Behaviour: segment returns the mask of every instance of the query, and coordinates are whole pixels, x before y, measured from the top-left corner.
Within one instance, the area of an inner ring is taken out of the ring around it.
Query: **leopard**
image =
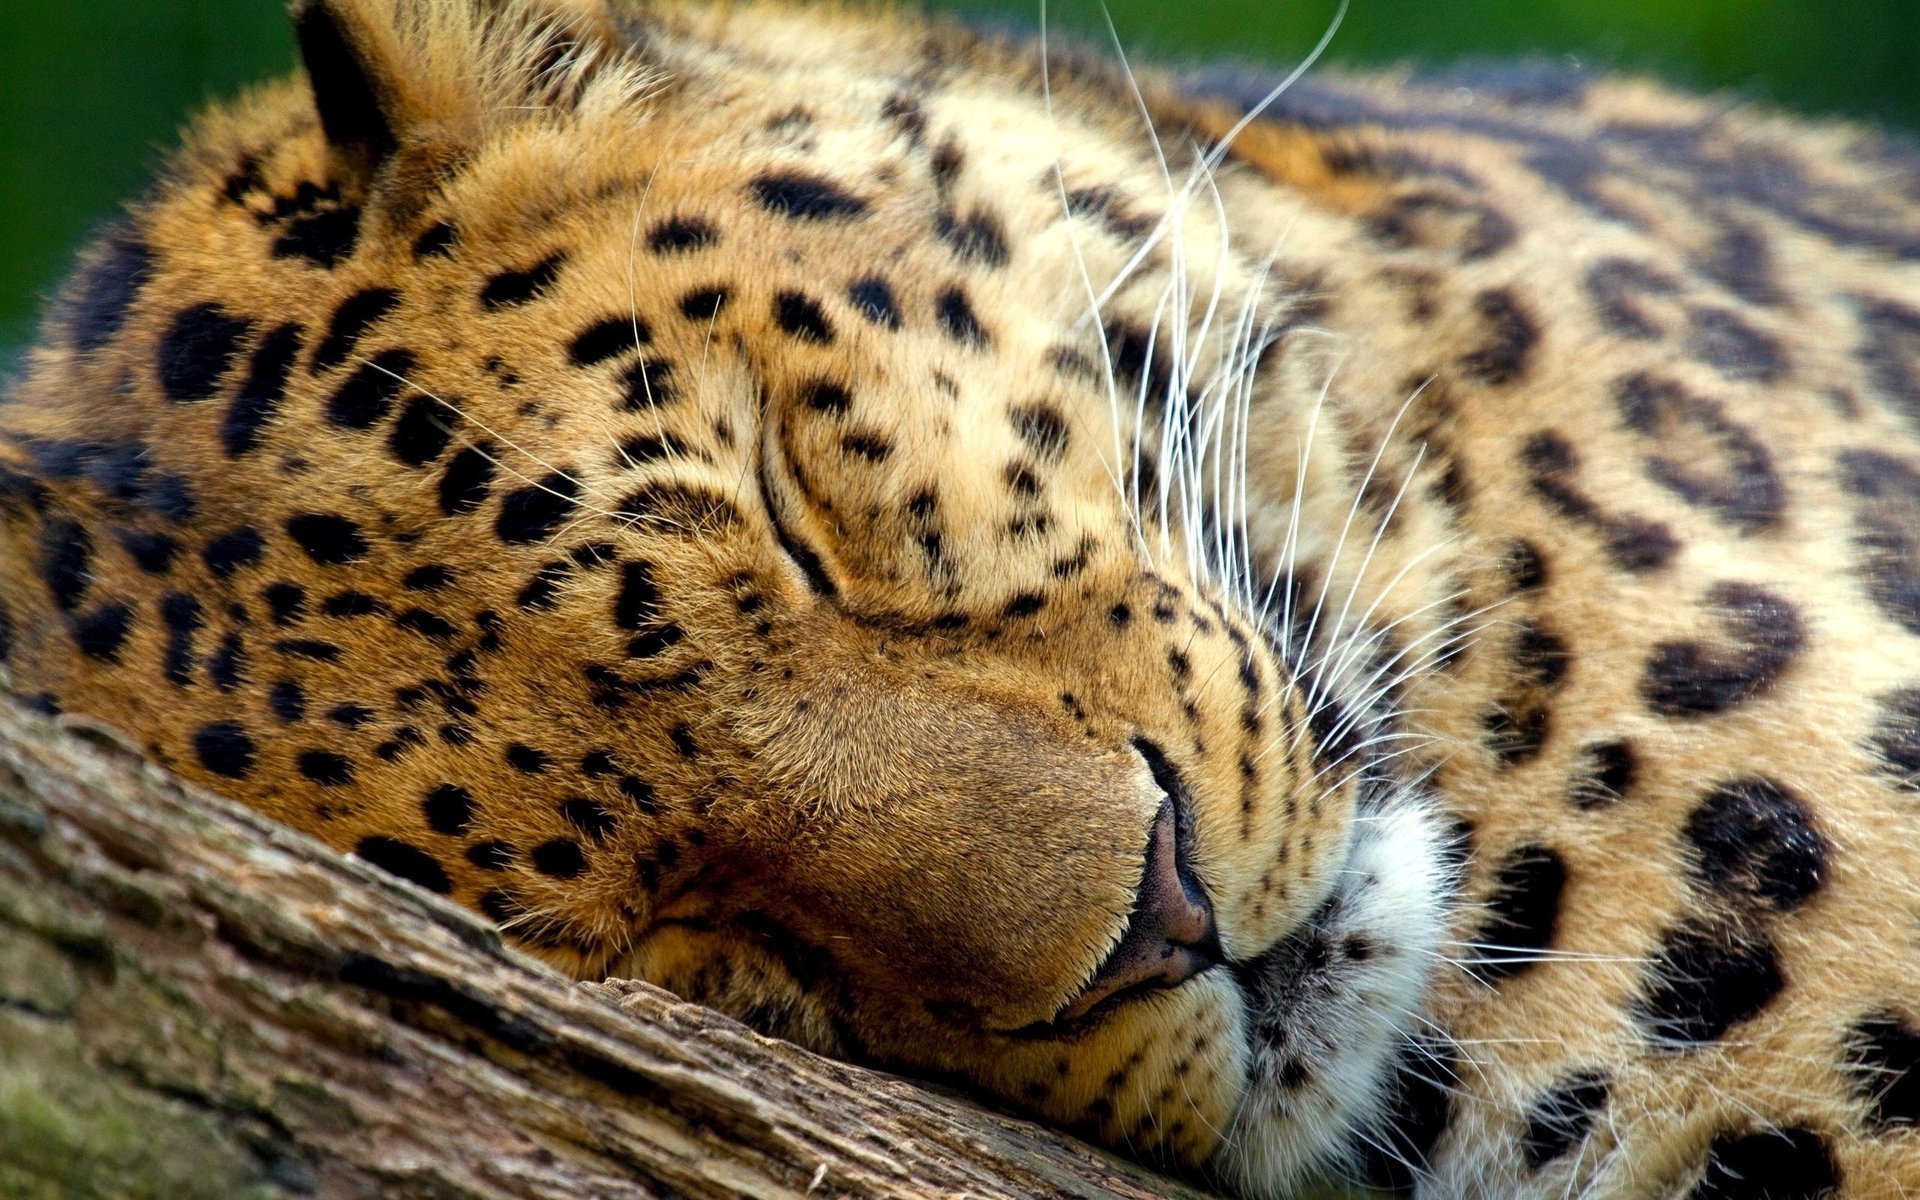
[[[1207,1187],[1262,1200],[1348,1187],[1428,1197],[1894,1198],[1920,1190],[1920,150],[1896,135],[1612,73],[1530,62],[1363,70],[1147,65],[1037,29],[1010,32],[886,8],[752,0],[294,0],[300,71],[199,116],[151,186],[82,253],[0,401],[0,681],[17,704],[117,728],[155,764],[492,921],[511,945],[575,980],[642,979],[815,1051],[953,1085]]]

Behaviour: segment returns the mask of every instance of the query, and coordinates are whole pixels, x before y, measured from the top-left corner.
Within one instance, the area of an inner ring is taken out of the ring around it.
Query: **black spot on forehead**
[[[1486,978],[1501,979],[1520,974],[1537,965],[1537,954],[1551,946],[1558,924],[1562,895],[1569,875],[1560,854],[1545,846],[1527,845],[1510,852],[1496,868],[1493,889],[1486,902],[1486,915],[1476,939],[1481,943],[1470,960],[1474,973]]]
[[[672,363],[656,358],[646,358],[634,364],[623,373],[622,380],[625,392],[623,406],[627,411],[640,411],[665,404],[677,398],[677,390],[674,383]]]
[[[493,310],[524,304],[536,299],[553,286],[565,261],[565,254],[554,254],[526,269],[503,271],[491,277],[484,286],[480,298],[484,307]]]
[[[1786,986],[1773,944],[1766,937],[1702,918],[1691,918],[1665,933],[1646,972],[1641,995],[1634,1005],[1635,1018],[1659,1049],[1673,1050],[1715,1041],[1734,1025],[1758,1015]]]
[[[394,618],[395,627],[415,633],[435,641],[449,641],[458,635],[458,629],[442,616],[424,609],[415,608],[404,611]]]
[[[193,650],[193,636],[204,624],[203,608],[196,598],[182,593],[170,593],[161,600],[161,616],[169,634],[163,658],[163,670],[169,682],[184,687],[191,682],[194,661]]]
[[[145,506],[149,511],[174,524],[183,524],[192,519],[196,511],[196,502],[187,480],[180,475],[162,474],[152,479],[144,497]]]
[[[358,240],[361,214],[359,208],[347,206],[329,209],[290,220],[273,245],[272,254],[277,258],[302,258],[324,269],[330,269],[353,252]]]
[[[849,410],[852,400],[850,393],[843,386],[824,380],[814,380],[803,386],[800,395],[802,403],[814,411],[829,414],[844,414]]]
[[[454,582],[455,575],[451,568],[438,564],[431,564],[411,570],[402,580],[402,586],[407,590],[413,591],[434,592],[442,590]]]
[[[559,590],[569,571],[568,563],[552,562],[542,566],[517,595],[515,603],[520,608],[534,610],[550,608],[557,601]]]
[[[470,864],[481,870],[492,872],[505,871],[511,867],[516,857],[515,848],[508,843],[496,840],[477,843],[466,849],[465,856]],[[487,893],[491,896],[499,893]]]
[[[616,519],[627,525],[637,525],[691,537],[719,526],[730,526],[739,523],[739,512],[726,497],[703,487],[670,483],[657,483],[641,487],[627,494],[618,504]]]
[[[1797,609],[1781,596],[1752,583],[1724,582],[1711,589],[1706,598],[1725,640],[1720,642],[1674,641],[1657,644],[1645,664],[1640,693],[1654,710],[1664,716],[1697,717],[1721,712],[1767,693],[1797,660],[1805,647],[1806,631]]]
[[[1878,1133],[1920,1124],[1920,1032],[1892,1013],[1879,1013],[1864,1018],[1850,1029],[1845,1060],[1856,1096],[1867,1105],[1868,1120]]]
[[[288,639],[276,642],[273,647],[279,652],[289,657],[320,662],[336,662],[343,656],[339,646],[327,642],[305,639]]]
[[[414,356],[406,350],[392,349],[380,353],[357,369],[340,385],[329,399],[325,411],[327,420],[338,427],[352,429],[366,429],[387,416],[395,399],[408,387],[408,380],[415,367]]]
[[[420,234],[413,244],[412,253],[417,260],[439,257],[450,257],[458,241],[457,228],[442,220],[431,225]]]
[[[600,321],[580,332],[568,346],[569,361],[576,367],[587,368],[652,343],[651,327],[636,315],[611,317]]]
[[[835,182],[818,176],[795,172],[769,172],[751,180],[750,190],[760,205],[769,211],[793,220],[819,221],[857,218],[866,213],[868,206],[865,200],[844,190]]]
[[[1690,814],[1683,833],[1693,850],[1695,875],[1709,890],[1742,903],[1756,903],[1784,911],[1800,906],[1821,887],[1831,846],[1816,828],[1812,812],[1801,799],[1776,782],[1759,776],[1723,783],[1711,789]]]
[[[1568,1077],[1539,1097],[1528,1110],[1522,1147],[1529,1169],[1535,1171],[1566,1154],[1585,1139],[1608,1100],[1609,1084],[1604,1072],[1586,1071]]]
[[[223,447],[229,457],[238,457],[257,447],[261,430],[276,414],[283,400],[285,388],[302,345],[303,327],[295,322],[278,327],[263,337],[251,360],[247,376],[228,411],[221,431]]]
[[[205,303],[186,308],[176,315],[158,347],[158,377],[168,399],[177,403],[200,401],[212,397],[238,353],[239,345],[252,328],[248,321],[230,315],[219,304]]]
[[[717,285],[692,290],[683,294],[678,304],[681,314],[691,320],[701,321],[714,319],[724,310],[730,298],[729,288]]]
[[[304,691],[297,682],[282,679],[271,686],[268,696],[269,708],[279,720],[287,724],[294,724],[303,720],[306,713],[307,701]]]
[[[224,693],[231,693],[237,690],[246,680],[249,661],[242,636],[238,632],[230,631],[223,637],[220,647],[208,663],[208,675],[218,690]]]
[[[195,751],[202,766],[211,773],[227,778],[244,779],[251,773],[255,762],[255,744],[243,727],[233,722],[218,722],[201,727],[193,736]]]
[[[451,460],[441,478],[438,490],[439,507],[444,516],[452,517],[473,513],[483,505],[489,495],[496,468],[489,443],[481,443],[461,451]]]
[[[392,312],[399,305],[399,293],[389,288],[370,288],[354,293],[337,307],[330,321],[326,335],[315,352],[309,369],[316,375],[346,361],[354,350],[360,338],[372,325]]]
[[[935,299],[936,316],[942,330],[955,341],[977,348],[990,344],[991,338],[977,317],[965,290],[956,286],[943,289]]]
[[[663,653],[684,639],[684,631],[673,623],[664,623],[644,630],[629,640],[626,650],[627,657],[636,659],[653,657]]]
[[[104,345],[119,333],[129,312],[152,273],[154,255],[135,230],[123,225],[110,232],[101,243],[78,283],[78,292],[62,313],[75,346],[82,353],[90,353]]]
[[[547,540],[559,529],[575,506],[580,486],[566,474],[553,471],[534,485],[509,492],[503,498],[495,526],[496,536],[510,544],[528,544]]]
[[[452,433],[446,422],[441,401],[423,394],[411,398],[403,408],[389,435],[388,448],[395,459],[408,467],[421,468],[437,459],[451,442]]]
[[[871,324],[889,329],[899,329],[902,323],[900,311],[892,290],[886,281],[876,276],[870,276],[855,281],[848,285],[847,296],[856,311]]]
[[[373,836],[362,839],[355,848],[355,854],[365,861],[393,875],[431,892],[444,895],[451,891],[451,882],[440,862],[425,851],[406,842],[383,836]]]
[[[1824,1137],[1805,1127],[1784,1126],[1743,1134],[1724,1133],[1714,1138],[1709,1150],[1704,1173],[1687,1200],[1824,1200],[1838,1189],[1842,1179]]]
[[[657,621],[660,615],[658,589],[653,578],[651,565],[645,562],[637,561],[623,564],[621,588],[616,598],[614,610],[617,626],[629,630],[639,630]]]
[[[507,761],[515,770],[524,774],[535,775],[544,773],[550,766],[552,761],[549,755],[542,751],[523,744],[517,743],[510,745],[505,755]]]
[[[602,842],[617,826],[618,820],[603,807],[585,798],[575,797],[561,802],[558,807],[562,817],[593,842]]]
[[[669,435],[634,435],[621,442],[615,465],[622,469],[634,469],[660,460],[686,456],[686,449]]]
[[[133,611],[127,603],[109,601],[90,611],[70,617],[70,630],[76,646],[86,657],[115,664],[132,630]]]
[[[140,570],[149,574],[160,575],[167,573],[180,549],[180,543],[168,535],[142,530],[120,530],[117,535],[118,542]]]
[[[297,768],[302,776],[314,783],[324,787],[339,787],[351,784],[355,775],[352,761],[336,752],[320,750],[308,750],[300,753],[297,759]]]
[[[535,869],[542,874],[556,878],[573,878],[583,873],[587,864],[579,843],[569,839],[554,839],[543,843],[532,850],[530,858]]]
[[[262,594],[269,607],[271,619],[275,625],[286,626],[297,622],[304,614],[306,595],[303,589],[291,583],[281,582],[267,586]]]
[[[834,339],[833,329],[820,305],[802,292],[788,290],[776,294],[773,312],[776,322],[783,331],[799,340],[826,344]]]
[[[715,245],[719,240],[719,230],[710,222],[699,218],[675,217],[662,221],[649,232],[647,243],[650,251],[656,254],[672,254],[689,252]]]
[[[365,706],[348,703],[333,706],[326,714],[328,720],[345,729],[357,730],[371,723],[375,715],[373,711]]]
[[[386,611],[386,606],[374,597],[366,593],[355,590],[346,590],[331,595],[324,600],[321,607],[323,615],[334,618],[347,619],[373,615]]]
[[[64,518],[52,518],[43,523],[39,539],[39,570],[57,607],[63,611],[74,609],[90,585],[93,551],[92,539],[86,529],[76,521]]]
[[[483,893],[476,903],[483,912],[498,924],[505,925],[525,915],[525,908],[509,891],[494,889]],[[507,860],[511,861],[510,853]]]
[[[363,560],[369,551],[368,544],[355,523],[336,514],[310,514],[293,516],[286,523],[287,532],[315,563],[327,566],[342,565]]]
[[[431,790],[422,801],[422,811],[430,830],[446,836],[462,836],[468,831],[473,820],[476,807],[473,796],[466,788],[451,784],[442,784]]]

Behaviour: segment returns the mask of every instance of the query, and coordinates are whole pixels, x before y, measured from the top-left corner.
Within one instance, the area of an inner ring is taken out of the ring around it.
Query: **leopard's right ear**
[[[370,175],[398,145],[397,127],[404,127],[418,105],[407,87],[409,62],[391,21],[369,12],[368,5],[350,0],[295,0],[292,11],[298,47],[307,73],[321,125],[330,144],[354,167]]]
[[[568,107],[603,66],[622,57],[620,39],[603,0],[291,0],[296,36],[324,134],[349,170],[368,177],[416,136],[442,143],[475,140],[489,123]]]

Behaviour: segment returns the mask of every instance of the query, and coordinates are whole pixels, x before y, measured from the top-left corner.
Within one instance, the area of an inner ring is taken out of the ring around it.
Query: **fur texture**
[[[1900,1196],[1920,1187],[1920,954],[1920,266],[1920,154],[1868,132],[1759,115],[1638,82],[1523,71],[1266,81],[1145,73],[879,12],[515,0],[311,0],[295,7],[309,75],[205,116],[156,187],[84,258],[0,412],[0,673],[22,700],[122,724],[163,764],[486,914],[528,950],[582,977],[641,975],[819,1049],[957,1080],[1155,1162],[1261,1197],[1344,1178],[1436,1196]],[[1209,914],[1204,966],[1106,993],[1160,886]]]

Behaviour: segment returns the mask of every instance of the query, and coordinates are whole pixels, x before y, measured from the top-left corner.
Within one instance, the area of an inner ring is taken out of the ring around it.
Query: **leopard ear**
[[[297,42],[313,94],[319,119],[328,141],[355,166],[370,173],[394,151],[398,143],[396,128],[406,125],[410,98],[405,92],[406,62],[392,25],[351,0],[296,0],[292,10]]]
[[[603,0],[291,0],[297,39],[325,137],[350,166],[370,174],[417,135],[441,142],[476,138],[488,124],[571,105],[603,67],[622,58],[621,38]]]

